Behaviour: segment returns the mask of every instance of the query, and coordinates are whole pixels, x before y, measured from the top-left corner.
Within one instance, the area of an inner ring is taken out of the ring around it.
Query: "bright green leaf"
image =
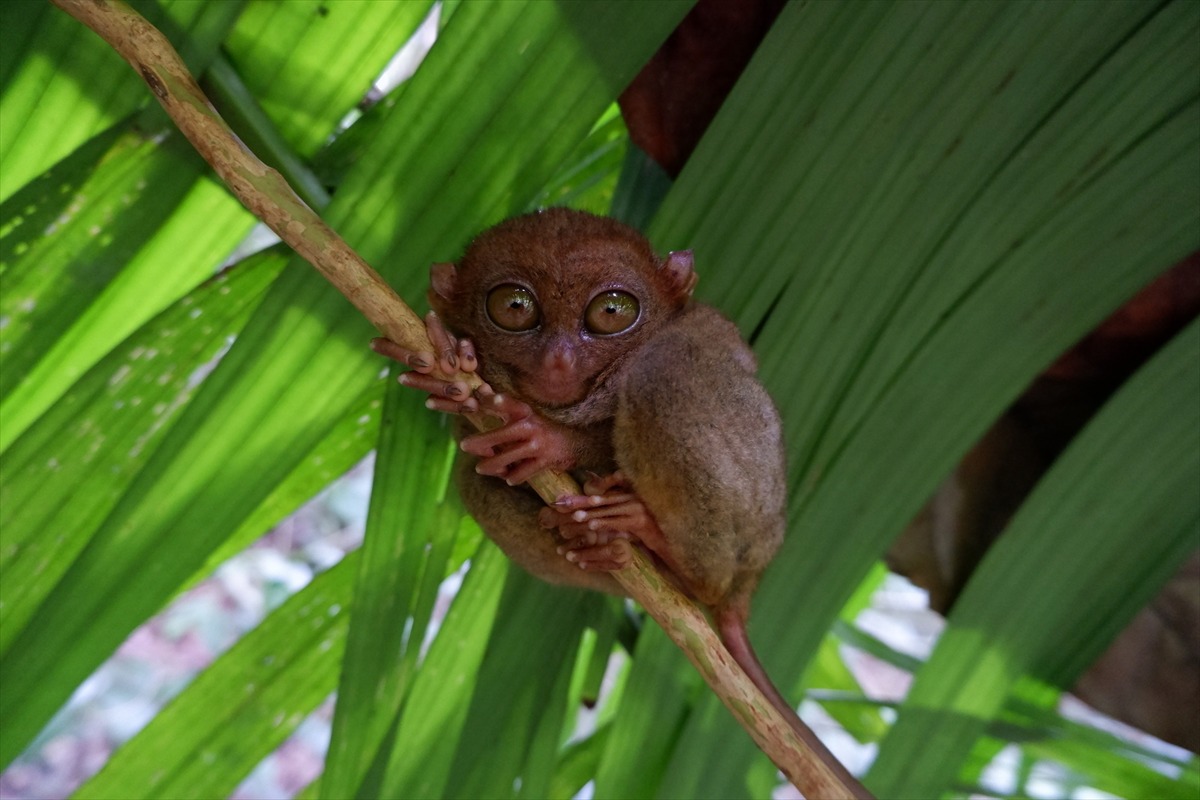
[[[0,490],[0,566],[5,574],[0,589],[0,652],[9,657],[9,647],[88,542],[91,534],[116,504],[121,489],[136,477],[194,393],[196,386],[228,346],[283,265],[280,255],[265,253],[213,279],[165,311],[88,372],[4,454],[4,470]],[[2,703],[19,702],[21,698],[4,691]],[[6,747],[17,742],[5,736]]]
[[[135,737],[118,750],[101,771],[75,793],[74,798],[152,797],[207,798],[227,796],[259,761],[287,738],[305,716],[333,691],[345,641],[353,585],[358,565],[358,555],[352,553],[297,593],[209,667]]]
[[[61,10],[41,0],[8,0],[0,5],[0,28],[4,29],[5,43],[0,61],[0,163],[0,199],[5,199],[91,138],[150,101],[143,82],[106,43]],[[148,2],[137,3],[156,22],[168,22],[164,29],[193,69],[200,69],[215,52],[217,44],[241,9],[242,2],[196,3],[189,0],[171,0],[160,7]],[[96,91],[92,80],[99,75],[108,76],[102,91]]]
[[[0,450],[5,449],[86,370],[147,320],[210,276],[251,226],[252,216],[204,175],[208,169],[179,134],[148,138],[127,122],[100,135],[0,206],[0,264],[6,287],[0,306],[0,410],[5,422],[0,438]],[[203,230],[195,231],[195,218],[207,222]]]

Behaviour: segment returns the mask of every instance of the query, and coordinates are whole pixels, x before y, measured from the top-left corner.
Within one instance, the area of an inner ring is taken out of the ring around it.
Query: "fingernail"
[[[422,358],[414,356],[411,360],[412,366],[423,369],[427,368],[431,365],[427,361]]]
[[[572,519],[578,522],[581,522],[585,520],[587,516],[587,511],[580,510],[576,511],[572,514]]]
[[[445,394],[451,397],[458,397],[462,395],[462,391],[461,387],[452,384],[445,388]]]
[[[447,359],[448,363],[452,368],[457,369],[458,367],[458,359],[454,354],[450,354]]]

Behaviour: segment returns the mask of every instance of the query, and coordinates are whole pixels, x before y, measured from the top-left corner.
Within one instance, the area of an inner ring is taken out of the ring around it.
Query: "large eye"
[[[589,303],[585,311],[584,319],[587,330],[593,334],[607,335],[619,333],[631,327],[637,320],[639,313],[639,305],[637,299],[626,292],[613,290],[600,294]]]
[[[540,323],[540,314],[535,297],[530,290],[515,284],[503,284],[491,290],[487,296],[486,307],[489,318],[502,329],[513,332],[529,331]]]

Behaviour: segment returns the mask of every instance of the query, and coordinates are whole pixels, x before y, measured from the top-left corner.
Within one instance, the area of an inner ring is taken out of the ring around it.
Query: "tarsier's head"
[[[452,331],[473,338],[479,353],[481,375],[498,391],[514,393],[533,405],[547,409],[563,409],[583,401],[647,336],[686,305],[695,284],[691,253],[684,250],[660,259],[640,232],[614,220],[564,208],[554,208],[505,221],[475,237],[458,264],[434,264],[429,295],[431,304]]]

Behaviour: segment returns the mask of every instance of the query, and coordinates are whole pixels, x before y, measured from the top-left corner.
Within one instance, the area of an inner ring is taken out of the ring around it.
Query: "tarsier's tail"
[[[771,703],[790,724],[800,738],[829,768],[855,800],[874,800],[873,796],[861,784],[824,745],[808,726],[800,719],[794,708],[778,690],[760,663],[747,635],[744,610],[728,606],[714,614],[716,626],[722,640],[732,656]]]

